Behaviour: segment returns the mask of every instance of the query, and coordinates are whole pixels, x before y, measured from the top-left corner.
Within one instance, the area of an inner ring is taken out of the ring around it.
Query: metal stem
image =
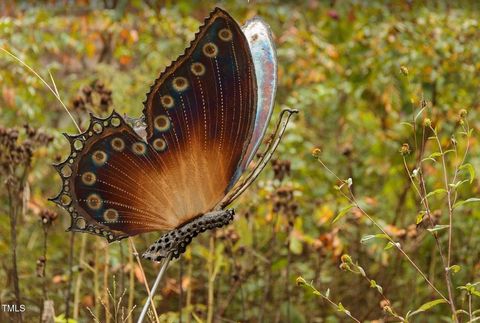
[[[153,286],[152,287],[149,295],[140,315],[138,321],[137,319],[137,323],[142,323],[145,317],[148,310],[148,308],[151,302],[157,288],[167,268],[172,257],[172,253],[171,254],[170,252],[164,260]]]

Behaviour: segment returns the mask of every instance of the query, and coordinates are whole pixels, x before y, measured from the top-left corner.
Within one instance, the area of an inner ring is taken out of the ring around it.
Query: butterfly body
[[[186,247],[192,240],[198,234],[211,229],[223,227],[233,221],[234,213],[233,208],[228,210],[222,210],[214,211],[204,214],[177,228],[166,233],[150,246],[147,251],[143,253],[142,257],[150,260],[159,261],[170,253],[172,253],[173,258],[177,258],[180,254],[184,252]]]
[[[217,8],[209,16],[184,54],[162,72],[151,88],[144,103],[143,117],[138,118],[122,117],[114,111],[106,120],[91,116],[89,128],[82,134],[68,137],[72,151],[65,161],[56,166],[62,178],[62,190],[53,200],[69,212],[72,219],[71,230],[98,234],[112,241],[141,233],[155,231],[169,231],[144,254],[148,259],[159,260],[170,252],[178,256],[195,235],[204,230],[228,224],[233,218],[233,210],[223,210],[232,201],[230,194],[239,190],[238,180],[252,159],[265,132],[272,111],[276,84],[276,63],[273,42],[266,25],[261,20],[253,21],[242,29],[228,13]],[[174,243],[164,242],[172,237]]]

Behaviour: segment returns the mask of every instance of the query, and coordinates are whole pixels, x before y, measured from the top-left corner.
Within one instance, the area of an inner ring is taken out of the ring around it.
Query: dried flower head
[[[385,299],[382,299],[380,302],[380,306],[383,310],[386,307],[391,305],[389,300]]]
[[[290,175],[291,166],[291,162],[288,160],[284,160],[274,159],[271,161],[273,172],[274,170],[274,179],[281,181],[286,177]]]
[[[342,262],[339,267],[341,270],[346,271],[350,270],[350,266],[347,263],[343,262]]]
[[[408,74],[409,72],[407,67],[405,66],[401,66],[400,69],[401,73],[406,76],[408,76]]]
[[[403,157],[404,156],[405,156],[411,153],[410,147],[408,143],[404,143],[400,149],[399,151]]]
[[[312,156],[316,158],[319,158],[321,154],[321,149],[319,148],[314,148],[312,151]]]
[[[48,209],[43,209],[40,214],[40,216],[44,225],[48,225],[50,224],[57,219],[58,215],[57,213]]]

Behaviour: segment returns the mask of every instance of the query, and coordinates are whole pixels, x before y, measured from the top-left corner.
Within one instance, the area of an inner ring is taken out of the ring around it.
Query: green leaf
[[[437,194],[446,193],[447,191],[445,189],[441,188],[428,193],[425,198],[429,198],[430,197]]]
[[[470,184],[472,184],[475,177],[475,170],[472,164],[468,163],[466,163],[459,167],[459,170],[467,169],[467,170],[469,173],[469,180]]]
[[[419,110],[419,111],[414,118],[415,122],[417,120],[420,115],[421,115],[426,108],[426,107],[423,108]]]
[[[449,270],[454,273],[457,273],[461,270],[461,266],[457,265],[451,265],[453,266],[449,267]]]
[[[434,152],[436,153],[433,153],[426,158],[435,159],[437,157],[443,156],[442,155],[442,153],[438,152]]]
[[[461,180],[463,181],[459,181],[456,183],[450,183],[449,186],[455,189],[456,189],[461,185],[469,181],[470,180]]]
[[[388,250],[392,248],[393,246],[394,248],[394,242],[393,244],[390,240],[385,247],[384,250]]]
[[[417,311],[426,311],[438,305],[443,303],[447,303],[446,300],[442,299],[438,299],[426,303],[421,306],[420,307]]]
[[[447,303],[447,301],[443,299],[438,299],[425,303],[422,305],[416,310],[412,312],[407,314],[407,318],[415,315],[419,313],[427,311],[432,308],[440,304]]]
[[[436,225],[432,228],[426,229],[430,232],[435,232],[446,229],[447,228],[449,228],[449,225]]]
[[[359,241],[363,244],[370,240],[378,238],[383,239],[388,239],[388,236],[384,234],[376,234],[374,235],[367,235],[363,237],[361,237],[363,238]]]
[[[447,150],[442,153],[445,155],[449,153],[455,152],[455,150],[453,149],[449,149],[451,150]]]
[[[420,224],[423,221],[424,213],[423,211],[419,213],[416,218],[416,225]]]
[[[303,247],[302,241],[301,241],[297,238],[295,236],[291,236],[290,244],[289,245],[290,249],[294,254],[298,255],[302,253]]]
[[[480,198],[468,198],[470,199],[460,201],[454,204],[453,207],[454,208],[456,208],[468,203],[480,202]]]
[[[348,211],[354,207],[354,206],[355,205],[351,204],[342,209],[334,219],[332,222],[333,225],[335,223],[348,213]]]
[[[414,126],[410,123],[406,122],[402,122],[399,124],[404,125],[411,127],[413,130]]]

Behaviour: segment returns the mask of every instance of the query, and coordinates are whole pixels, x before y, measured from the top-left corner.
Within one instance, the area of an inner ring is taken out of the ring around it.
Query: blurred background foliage
[[[467,160],[480,173],[479,137],[480,117],[480,53],[479,4],[474,1],[279,1],[51,1],[7,1],[0,4],[0,45],[17,55],[50,82],[50,71],[61,96],[82,128],[88,127],[88,111],[106,117],[112,109],[135,117],[140,115],[146,91],[165,66],[181,54],[208,13],[219,4],[241,23],[258,14],[269,23],[275,35],[280,66],[275,121],[282,106],[300,109],[271,164],[245,195],[236,203],[237,219],[231,227],[204,234],[193,242],[185,256],[172,263],[155,301],[161,321],[193,321],[338,322],[348,320],[325,302],[294,284],[299,274],[322,290],[330,289],[330,298],[343,303],[359,320],[389,320],[378,295],[362,278],[339,270],[340,256],[347,252],[380,284],[399,315],[437,297],[395,249],[384,250],[385,241],[359,242],[366,235],[379,233],[355,208],[341,220],[332,225],[333,218],[348,203],[334,187],[338,182],[310,154],[314,147],[322,148],[321,159],[342,179],[353,178],[353,190],[361,205],[397,240],[441,291],[445,291],[444,271],[431,234],[415,223],[422,206],[407,176],[399,150],[404,142],[414,146],[411,127],[402,122],[410,122],[424,104],[419,120],[428,115],[446,149],[451,148],[452,135],[459,130],[459,111],[466,108],[473,135]],[[19,141],[32,139],[22,130],[25,123],[51,139],[36,140],[25,186],[11,198],[3,188],[0,195],[1,304],[14,303],[11,252],[10,200],[19,200],[21,210],[16,221],[19,288],[27,322],[39,317],[44,299],[52,299],[58,322],[67,316],[83,323],[94,320],[87,307],[103,322],[110,320],[98,298],[111,305],[106,289],[126,292],[121,303],[126,312],[136,303],[135,318],[146,297],[143,277],[127,241],[108,245],[98,237],[76,235],[71,254],[71,234],[65,232],[71,219],[46,200],[58,192],[61,183],[50,164],[68,155],[68,145],[61,132],[76,133],[75,127],[57,100],[37,78],[6,54],[0,51],[0,123],[3,135],[19,128]],[[452,262],[462,267],[452,278],[455,287],[480,280],[480,204],[472,204],[455,213]],[[444,186],[440,163],[425,164],[426,187],[431,192]],[[437,194],[429,199],[440,224],[448,224],[444,195]],[[420,322],[448,321],[451,314],[444,303],[420,318]],[[458,188],[459,199],[480,196],[480,185],[477,179]],[[133,238],[141,253],[159,234],[149,234]],[[143,266],[149,283],[154,278],[159,266],[144,261]],[[456,307],[465,309],[469,300],[456,288]],[[437,150],[433,142],[427,142],[427,156]],[[447,234],[443,231],[438,233],[441,243],[446,244]],[[465,141],[457,136],[459,152],[465,148]],[[405,158],[412,170],[415,163],[413,155]],[[449,170],[458,162],[458,158],[450,158]],[[48,233],[45,260],[44,256],[44,233]],[[9,320],[6,312],[0,312],[0,321]],[[401,66],[408,68],[408,75],[401,74]],[[474,298],[473,305],[478,308],[480,301]],[[3,170],[2,185],[7,180]]]

